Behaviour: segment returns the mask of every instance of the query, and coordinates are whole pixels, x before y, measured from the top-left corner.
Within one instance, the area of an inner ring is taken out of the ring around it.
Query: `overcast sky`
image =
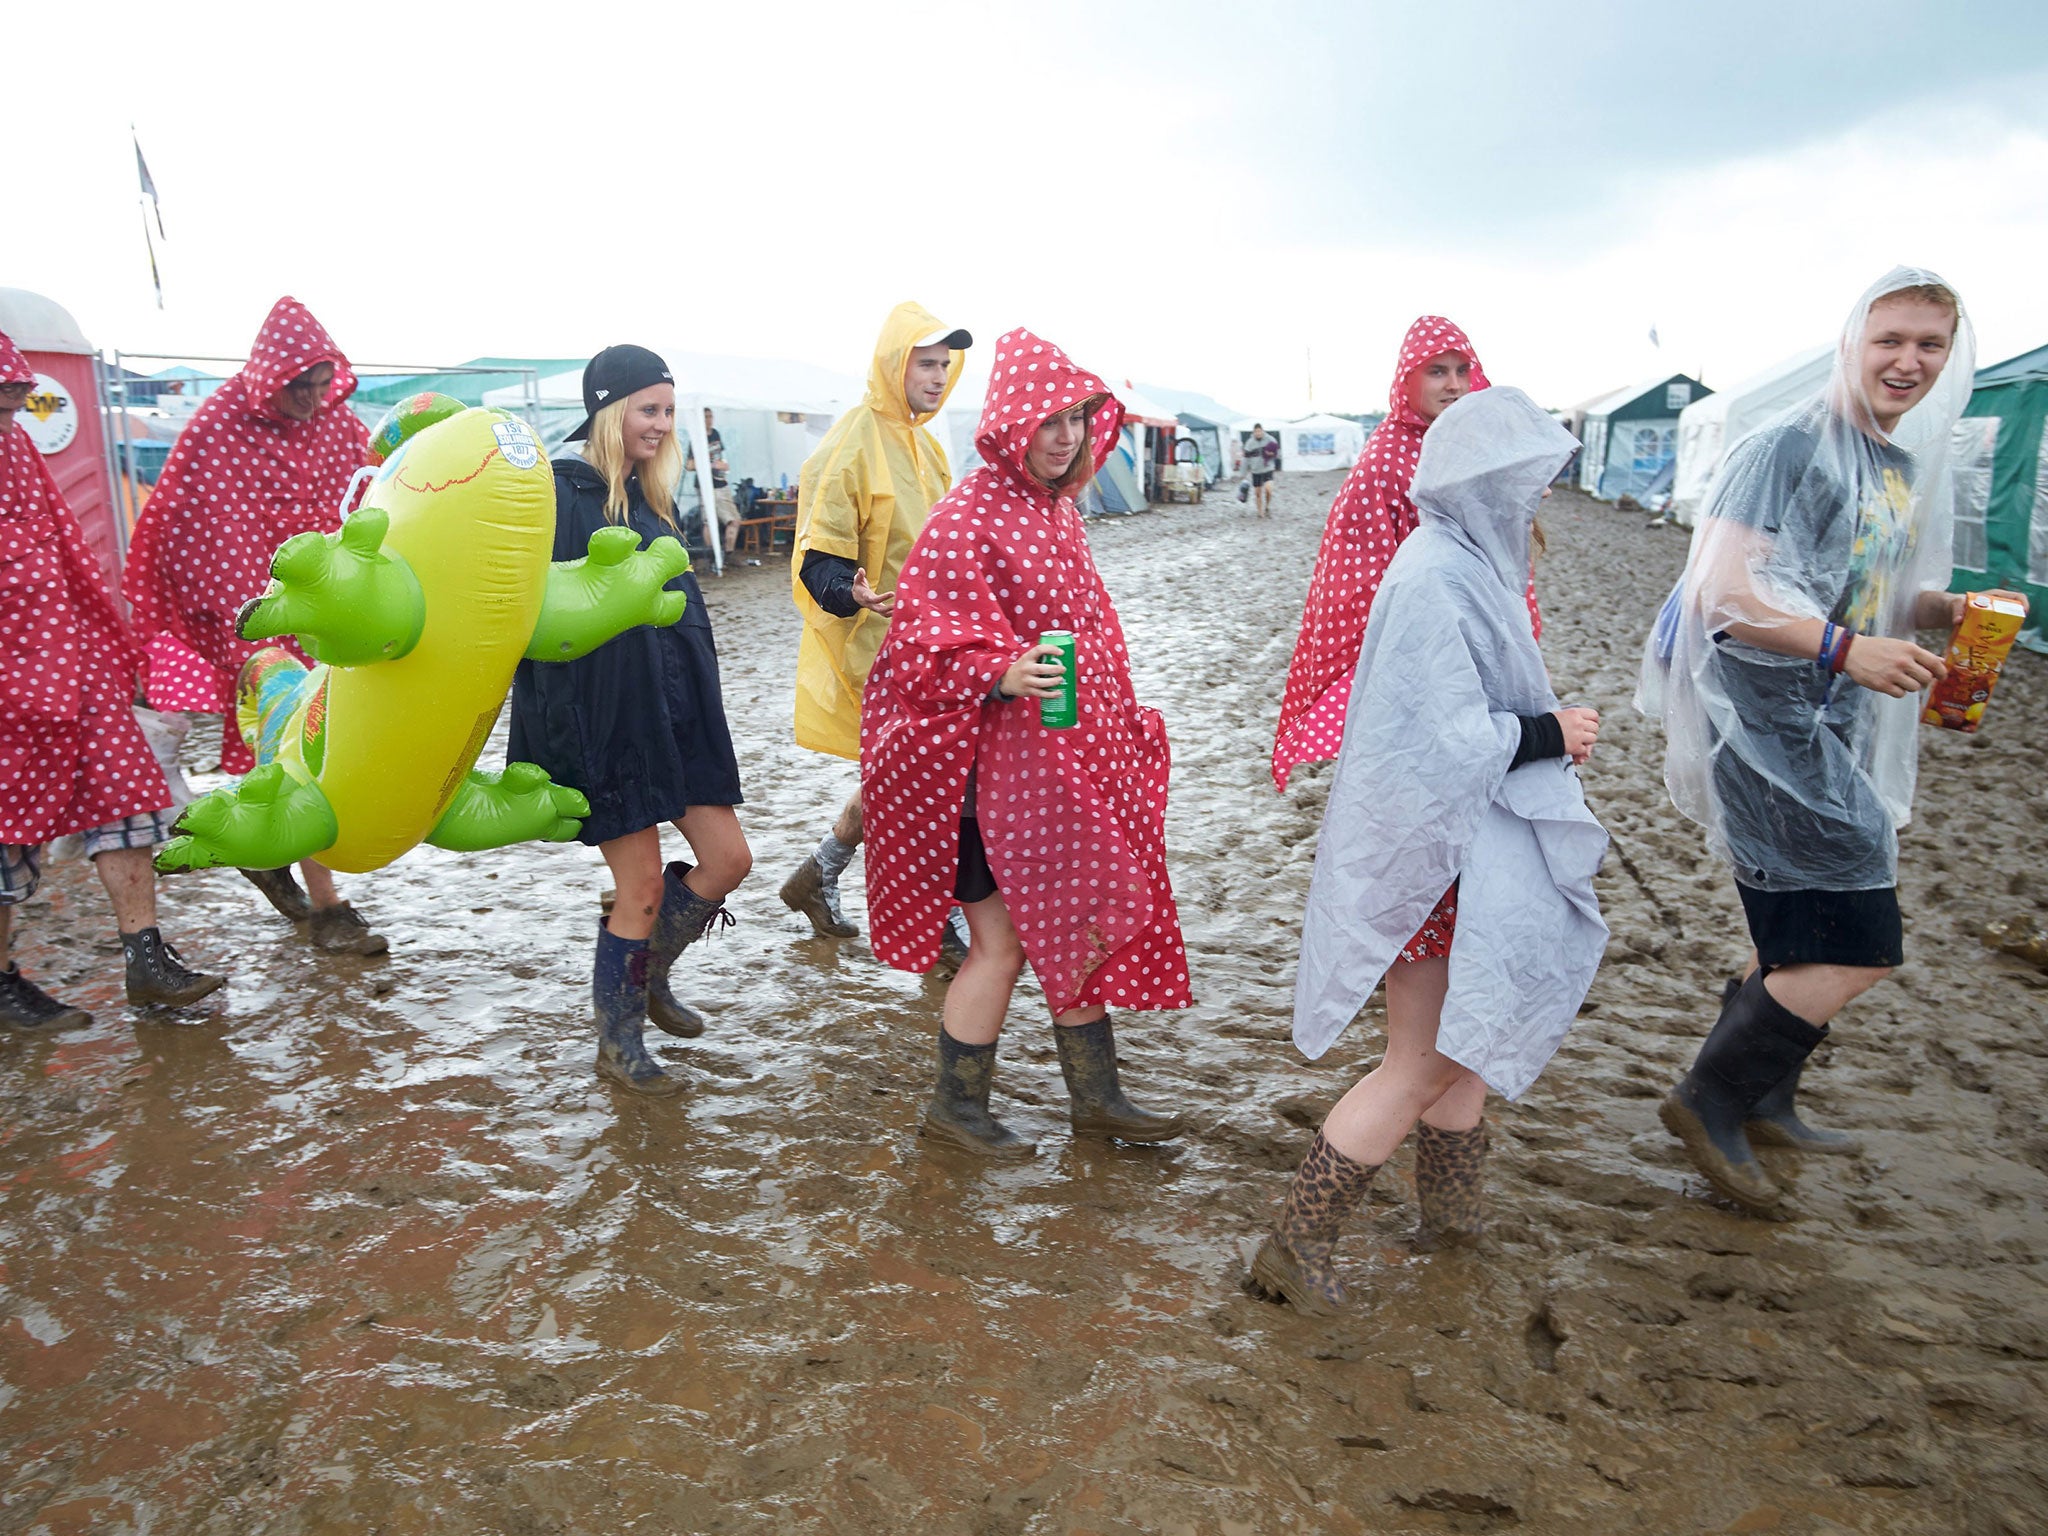
[[[861,374],[883,312],[907,296],[986,337],[1025,323],[1104,373],[1205,392],[1256,414],[1335,410],[1380,408],[1400,333],[1418,312],[1446,313],[1470,331],[1491,375],[1559,406],[1658,371],[1703,371],[1718,386],[1832,336],[1857,292],[1895,262],[1931,265],[1960,287],[1988,362],[2048,341],[2048,5],[2034,0],[1782,0],[1703,7],[1630,4],[1116,3],[402,6],[327,4],[16,6],[4,26],[14,146],[0,162],[0,284],[48,293],[105,349],[243,353],[272,299],[296,293],[359,361],[454,362],[483,353],[580,357],[611,342],[794,358]],[[165,309],[153,306],[128,136],[134,121],[163,201]]]

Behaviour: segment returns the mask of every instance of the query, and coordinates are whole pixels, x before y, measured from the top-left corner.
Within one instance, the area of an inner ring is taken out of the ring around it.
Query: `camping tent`
[[[2048,636],[2043,627],[2044,605],[2048,605],[2048,345],[1978,371],[1964,418],[1957,424],[1954,463],[1956,484],[1954,590],[1974,590],[1997,586],[2025,591],[2032,605],[2028,627],[2036,643]]]
[[[1194,442],[1208,482],[1212,485],[1240,470],[1242,458],[1236,435],[1230,430],[1231,424],[1241,418],[1241,413],[1199,393],[1147,385],[1139,387],[1153,399],[1174,411],[1180,423],[1182,438]]]
[[[1584,403],[1573,410],[1575,432],[1585,446],[1580,457],[1579,488],[1603,501],[1643,493],[1675,456],[1679,414],[1695,400],[1711,393],[1698,381],[1680,373],[1643,381]]]
[[[124,520],[115,515],[107,434],[99,383],[97,353],[65,308],[36,292],[0,287],[0,329],[10,336],[38,375],[27,403],[16,419],[45,460],[63,498],[79,522],[112,587],[118,590],[118,577],[128,533]]]
[[[1672,483],[1670,517],[1690,527],[1728,449],[1766,420],[1815,393],[1826,383],[1832,366],[1833,348],[1825,346],[1799,352],[1723,391],[1711,393],[1683,408],[1678,417],[1675,472]]]
[[[1305,471],[1347,468],[1354,464],[1363,447],[1365,432],[1354,419],[1319,413],[1280,426],[1281,468],[1290,471]]]

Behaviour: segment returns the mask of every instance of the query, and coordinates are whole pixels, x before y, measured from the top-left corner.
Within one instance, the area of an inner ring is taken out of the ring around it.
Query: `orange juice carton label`
[[[1969,733],[1978,729],[1998,676],[2029,611],[2026,598],[2020,593],[1997,590],[1966,594],[1964,614],[1946,653],[1947,673],[1929,692],[1923,716],[1924,723]]]

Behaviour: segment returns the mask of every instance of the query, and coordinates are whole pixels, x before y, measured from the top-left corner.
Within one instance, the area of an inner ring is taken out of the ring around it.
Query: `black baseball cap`
[[[596,354],[587,365],[583,375],[582,389],[586,418],[565,440],[578,443],[587,439],[595,414],[605,406],[654,384],[675,382],[666,362],[654,351],[635,345],[623,344],[609,347]]]

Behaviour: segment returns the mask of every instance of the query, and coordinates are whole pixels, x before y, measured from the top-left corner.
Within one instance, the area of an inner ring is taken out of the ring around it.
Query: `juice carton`
[[[1947,673],[1929,692],[1922,722],[1968,733],[1977,730],[2003,664],[2028,613],[2027,599],[2021,594],[2003,590],[1967,593],[1964,614],[1946,652]]]

